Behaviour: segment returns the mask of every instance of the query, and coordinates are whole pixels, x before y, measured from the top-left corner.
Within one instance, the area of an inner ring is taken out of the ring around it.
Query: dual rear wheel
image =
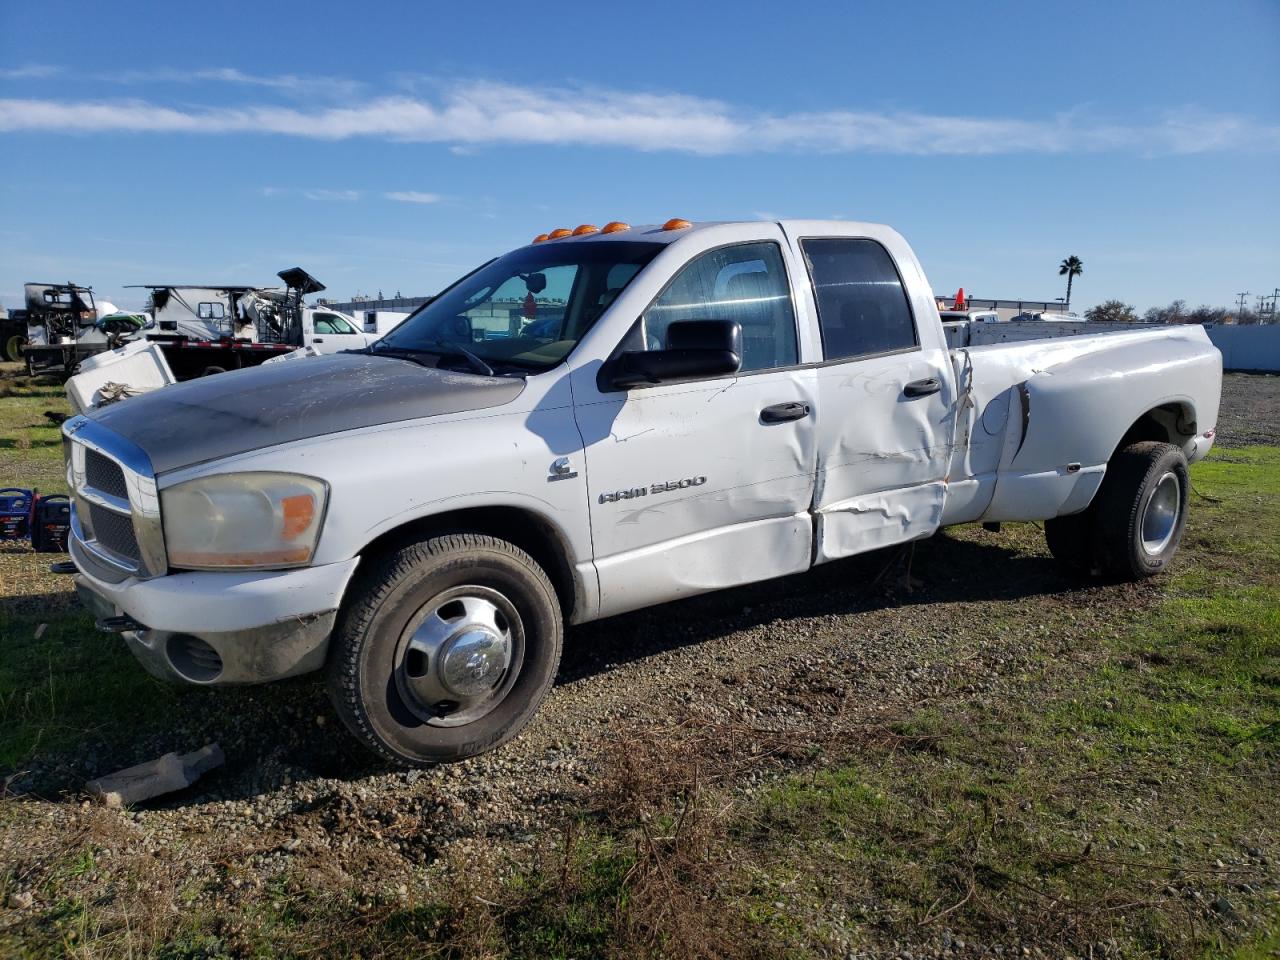
[[[1178,550],[1184,530],[1190,485],[1186,459],[1179,448],[1167,443],[1144,441],[1127,445],[1112,457],[1101,487],[1090,507],[1081,513],[1047,520],[1044,526],[1050,553],[1077,575],[1102,575],[1115,580],[1138,580],[1164,571]]]

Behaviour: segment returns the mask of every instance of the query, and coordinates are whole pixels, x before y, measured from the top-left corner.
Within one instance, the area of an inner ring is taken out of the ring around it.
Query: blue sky
[[[1072,295],[1078,309],[1115,296],[1143,308],[1174,299],[1225,305],[1240,291],[1270,292],[1280,273],[1280,3],[851,3],[515,3],[37,4],[0,1],[0,304],[16,305],[24,280],[74,280],[123,305],[140,305],[126,284],[162,282],[268,283],[283,266],[302,265],[338,295],[433,292],[478,262],[554,227],[627,220],[835,217],[889,222],[912,241],[937,292],[1033,298],[1062,296],[1058,261],[1073,253],[1086,263]]]

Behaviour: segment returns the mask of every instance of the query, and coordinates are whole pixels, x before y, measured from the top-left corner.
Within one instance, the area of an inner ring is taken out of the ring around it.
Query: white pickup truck
[[[70,544],[80,596],[156,675],[198,684],[255,683],[325,668],[337,712],[360,740],[389,759],[411,765],[461,758],[499,746],[534,715],[556,674],[564,623],[580,623],[676,598],[802,571],[853,554],[929,536],[950,523],[1045,520],[1050,550],[1080,574],[1136,579],[1162,570],[1179,547],[1188,503],[1187,465],[1211,447],[1221,388],[1221,357],[1199,326],[985,344],[986,323],[948,345],[932,291],[910,246],[891,228],[863,223],[804,221],[693,224],[676,219],[661,226],[562,229],[479,267],[363,353],[318,357],[179,384],[69,420],[63,430],[75,510]],[[502,337],[488,337],[498,315],[511,317]]]

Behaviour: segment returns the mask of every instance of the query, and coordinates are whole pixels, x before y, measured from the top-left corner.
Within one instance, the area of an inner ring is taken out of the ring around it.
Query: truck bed
[[[1222,360],[1201,326],[1041,321],[1024,322],[947,324],[946,334],[959,390],[965,398],[959,411],[945,523],[1037,519],[1078,512],[1091,503],[1119,437],[1145,416],[1151,420],[1152,434],[1177,435],[1189,461],[1200,458],[1208,448],[1216,422]]]
[[[1141,323],[1054,321],[1013,321],[994,323],[974,323],[970,321],[943,322],[947,343],[950,348],[988,345],[996,343],[1083,336],[1111,333],[1135,333],[1170,329],[1174,325]]]

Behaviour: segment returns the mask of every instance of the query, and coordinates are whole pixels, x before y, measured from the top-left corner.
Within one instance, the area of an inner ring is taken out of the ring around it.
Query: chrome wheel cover
[[[522,665],[524,649],[523,631],[518,612],[506,597],[489,587],[459,586],[435,596],[410,619],[398,643],[393,671],[396,687],[407,708],[426,724],[437,726],[458,726],[475,721],[495,709],[510,691]]]
[[[1171,470],[1161,476],[1145,506],[1142,518],[1140,535],[1143,551],[1150,556],[1157,556],[1164,551],[1174,536],[1177,529],[1181,510],[1181,491],[1179,479]]]

